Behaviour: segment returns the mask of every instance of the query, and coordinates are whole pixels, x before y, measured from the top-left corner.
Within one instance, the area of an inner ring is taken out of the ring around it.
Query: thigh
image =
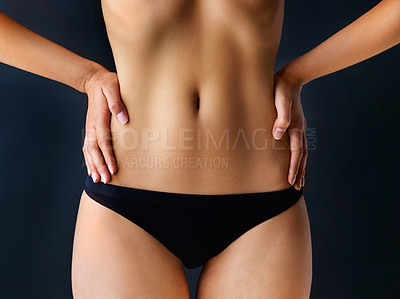
[[[312,268],[311,237],[308,215],[304,199],[302,196],[297,203],[282,213],[264,222],[248,231],[233,242],[222,252],[208,261],[204,266],[200,275],[197,290],[197,299],[244,298],[302,299],[309,298],[311,286]]]
[[[189,299],[189,292],[186,276],[181,261],[177,258],[152,236],[135,224],[118,214],[93,200],[84,191],[80,202],[74,236],[71,275],[74,298],[94,299],[155,298],[175,298]]]

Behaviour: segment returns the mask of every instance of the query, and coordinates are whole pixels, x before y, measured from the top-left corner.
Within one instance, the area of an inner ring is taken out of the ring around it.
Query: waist
[[[272,97],[268,94],[260,98],[242,98],[233,96],[229,102],[229,97],[206,97],[203,92],[198,108],[189,98],[161,97],[136,102],[128,97],[123,98],[131,120],[125,125],[121,125],[112,117],[111,124],[111,136],[114,153],[117,160],[118,170],[112,177],[111,184],[128,187],[170,192],[198,194],[220,194],[262,192],[282,190],[291,186],[287,181],[290,153],[287,134],[280,142],[273,139],[272,127],[276,117],[276,113]]]

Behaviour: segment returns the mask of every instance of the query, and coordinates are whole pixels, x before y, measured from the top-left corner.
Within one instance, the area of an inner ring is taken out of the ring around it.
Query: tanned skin
[[[280,40],[284,9],[283,0],[171,0],[167,1],[117,0],[105,0],[101,3],[118,73],[112,73],[101,66],[68,51],[32,33],[2,14],[0,20],[0,57],[3,62],[67,84],[89,95],[89,104],[84,151],[89,173],[94,181],[145,189],[196,194],[225,194],[281,190],[294,185],[297,190],[304,184],[304,172],[307,155],[305,140],[305,122],[300,99],[301,87],[308,82],[373,56],[400,42],[400,0],[384,0],[357,20],[306,54],[293,60],[274,75],[275,59]],[[182,262],[148,233],[123,217],[92,200],[83,191],[80,203],[75,232],[72,262],[72,283],[74,298],[190,298]],[[311,237],[305,200],[303,196],[299,201],[286,211],[248,231],[204,265],[197,288],[197,298],[309,298],[312,275]],[[121,119],[109,118],[105,117],[109,110]],[[218,167],[216,162],[227,160],[227,167]],[[51,63],[68,70],[58,73]],[[34,58],[24,48],[41,54]],[[117,164],[111,159],[114,152]]]

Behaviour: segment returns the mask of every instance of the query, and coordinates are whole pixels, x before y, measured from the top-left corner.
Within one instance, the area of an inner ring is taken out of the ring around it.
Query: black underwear
[[[89,197],[134,223],[146,231],[159,241],[171,252],[183,262],[184,266],[190,269],[203,265],[207,260],[219,254],[241,235],[263,222],[285,211],[299,200],[303,193],[303,187],[299,191],[292,187],[283,190],[266,192],[214,195],[207,195],[176,193],[133,188],[93,182],[90,176],[86,178],[85,191]]]

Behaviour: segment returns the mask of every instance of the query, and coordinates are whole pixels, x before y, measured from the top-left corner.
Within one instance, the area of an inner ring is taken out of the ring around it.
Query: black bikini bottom
[[[190,269],[203,265],[207,260],[219,254],[241,235],[263,222],[285,211],[299,200],[303,193],[303,187],[298,191],[293,186],[284,190],[264,192],[215,195],[185,194],[124,187],[110,184],[94,183],[89,175],[87,176],[85,190],[88,196],[99,203],[126,218],[146,231],[159,241],[171,252],[182,261],[185,266]]]

